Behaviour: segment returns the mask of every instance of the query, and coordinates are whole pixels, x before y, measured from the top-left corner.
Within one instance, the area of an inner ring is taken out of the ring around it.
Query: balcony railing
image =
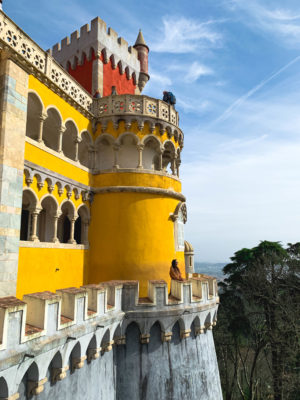
[[[177,127],[179,124],[179,118],[178,113],[173,106],[161,100],[142,95],[135,95],[127,94],[125,95],[113,95],[94,100],[93,105],[93,112],[96,118],[118,116],[144,116],[161,120]]]
[[[83,108],[87,111],[90,111],[92,100],[91,95],[82,88],[49,54],[43,50],[11,20],[0,10],[0,47],[4,49],[8,47],[18,54],[28,64],[35,70],[43,75]]]

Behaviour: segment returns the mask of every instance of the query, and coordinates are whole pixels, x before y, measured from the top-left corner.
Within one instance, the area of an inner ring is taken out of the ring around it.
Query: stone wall
[[[29,399],[33,398],[63,400],[95,399],[111,400],[139,399],[148,400],[181,399],[222,400],[221,390],[212,333],[212,329],[216,322],[218,298],[214,279],[197,275],[185,282],[172,282],[170,295],[168,295],[166,282],[151,280],[147,298],[138,298],[138,281],[114,281],[84,287],[80,289],[72,288],[61,290],[55,293],[45,292],[24,296],[23,302],[12,297],[0,299],[0,399]]]

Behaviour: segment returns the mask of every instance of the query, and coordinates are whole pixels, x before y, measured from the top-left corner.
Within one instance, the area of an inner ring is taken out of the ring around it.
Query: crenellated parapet
[[[139,297],[139,281],[111,281],[83,286],[79,288],[68,288],[58,290],[54,293],[47,291],[24,295],[22,301],[12,296],[0,299],[0,350],[4,352],[8,350],[18,351],[18,347],[26,343],[41,339],[50,343],[52,336],[56,335],[55,340],[60,336],[65,339],[65,332],[72,336],[78,331],[87,332],[100,327],[104,328],[113,322],[121,325],[121,337],[124,333],[124,328],[132,317],[139,319],[148,319],[151,315],[160,321],[162,326],[165,326],[164,320],[178,316],[183,311],[187,314],[205,311],[199,322],[203,329],[208,328],[206,322],[206,314],[212,312],[209,323],[216,319],[215,312],[219,300],[217,290],[216,278],[205,277],[200,274],[194,274],[189,280],[181,282],[172,280],[170,295],[165,281],[148,281],[148,297]],[[151,317],[143,329],[143,334],[148,334],[151,326]],[[187,325],[193,321],[187,321]]]
[[[80,32],[77,30],[70,35],[70,37],[66,37],[59,43],[55,44],[52,48],[52,56],[66,69],[68,61],[73,68],[82,63],[86,56],[89,60],[92,55],[92,49],[95,55],[102,55],[104,64],[111,60],[114,69],[119,65],[121,72],[128,74],[129,79],[135,72],[135,78],[138,80],[140,69],[140,63],[138,59],[138,52],[134,47],[128,46],[128,42],[117,34],[112,28],[108,28],[105,22],[97,16],[90,24],[86,24],[80,28]]]
[[[6,398],[18,398],[19,393],[24,393],[24,376],[27,396],[36,396],[43,392],[46,384],[52,386],[68,378],[76,371],[93,364],[97,359],[102,358],[116,346],[126,346],[128,339],[131,343],[128,351],[131,351],[132,341],[137,340],[132,336],[132,327],[136,326],[139,331],[138,341],[143,345],[151,345],[153,327],[159,324],[161,345],[171,344],[173,335],[182,340],[208,333],[216,323],[218,302],[216,282],[214,278],[198,275],[185,282],[172,281],[171,292],[169,296],[165,281],[148,281],[148,298],[139,298],[139,283],[135,281],[111,281],[79,288],[70,288],[59,290],[55,293],[43,292],[25,295],[22,301],[13,297],[0,298],[0,390],[6,394]]]
[[[198,275],[185,282],[172,281],[171,292],[168,296],[166,281],[148,281],[148,298],[139,298],[139,281],[112,281],[75,288],[58,289],[56,293],[42,292],[25,295],[22,301],[14,297],[0,298],[0,374],[8,386],[8,397],[16,394],[26,371],[28,376],[34,376],[27,385],[27,390],[31,390],[31,395],[37,395],[43,391],[45,383],[50,379],[53,384],[64,379],[68,373],[82,368],[112,350],[113,346],[125,346],[128,335],[128,327],[134,322],[140,329],[139,339],[141,344],[148,344],[151,339],[151,327],[158,322],[161,328],[161,343],[171,342],[173,325],[179,324],[181,341],[188,338],[192,331],[193,336],[203,334],[212,329],[216,322],[218,299],[216,282],[214,278]],[[50,378],[46,373],[50,366],[52,366]],[[31,371],[33,364],[36,369],[35,374]]]

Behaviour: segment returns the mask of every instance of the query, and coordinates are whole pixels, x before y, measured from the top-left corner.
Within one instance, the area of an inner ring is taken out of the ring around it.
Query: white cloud
[[[261,98],[249,98],[239,106],[239,112],[231,114],[230,118],[220,122],[211,129],[204,125],[197,127],[192,131],[185,131],[185,145],[181,170],[181,177],[183,184],[183,192],[187,197],[189,219],[186,228],[186,239],[193,244],[196,252],[196,259],[206,261],[226,261],[236,251],[244,247],[252,247],[258,244],[260,240],[282,241],[283,243],[300,241],[300,116],[298,112],[299,106],[300,86],[295,76],[287,78],[285,83],[268,89]]]
[[[271,33],[278,41],[278,38],[282,39],[285,44],[288,43],[299,48],[300,32],[300,8],[293,10],[283,7],[281,3],[276,9],[276,1],[274,1],[271,8],[263,5],[263,1],[258,2],[257,0],[234,0],[228,7],[238,12],[240,18],[241,12],[245,13],[246,17],[243,21],[247,24],[252,25],[254,29],[259,29]]]
[[[222,37],[220,33],[213,29],[213,25],[218,21],[211,20],[203,22],[193,19],[189,19],[185,17],[165,16],[163,19],[163,28],[155,40],[150,46],[152,51],[171,53],[195,53],[201,48],[216,46],[220,44]]]

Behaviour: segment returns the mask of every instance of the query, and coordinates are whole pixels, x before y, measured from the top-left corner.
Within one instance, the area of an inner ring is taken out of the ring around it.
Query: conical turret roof
[[[144,39],[141,29],[140,28],[139,33],[136,40],[134,47],[139,46],[143,46],[147,47],[148,51],[149,49]]]

